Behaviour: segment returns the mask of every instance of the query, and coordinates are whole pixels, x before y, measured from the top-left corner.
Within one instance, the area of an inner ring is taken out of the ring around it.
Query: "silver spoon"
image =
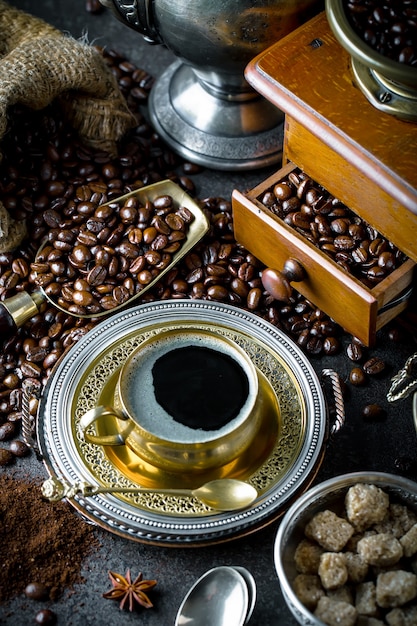
[[[220,566],[210,570],[200,577],[187,593],[179,608],[174,626],[244,626],[247,618],[249,602],[248,588],[244,578],[234,567]]]
[[[67,498],[71,499],[78,494],[87,497],[102,493],[152,493],[174,495],[184,495],[193,496],[209,507],[219,511],[230,511],[245,508],[254,502],[258,495],[257,490],[251,485],[243,481],[230,478],[212,480],[195,489],[170,489],[134,488],[110,488],[96,486],[83,482],[72,484],[66,482],[55,477],[51,477],[42,484],[42,495],[50,501],[57,501]]]
[[[234,569],[239,572],[244,579],[247,585],[248,590],[249,600],[247,612],[244,624],[246,624],[249,622],[256,604],[257,592],[256,583],[254,578],[250,572],[245,568],[241,566],[233,566]]]

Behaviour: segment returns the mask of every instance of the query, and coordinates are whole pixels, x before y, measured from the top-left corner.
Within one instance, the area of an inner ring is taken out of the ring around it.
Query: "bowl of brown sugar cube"
[[[311,488],[292,504],[282,519],[276,536],[274,548],[274,562],[282,593],[289,609],[299,624],[313,626],[415,626],[417,622],[417,483],[400,476],[378,472],[357,472],[334,477]]]

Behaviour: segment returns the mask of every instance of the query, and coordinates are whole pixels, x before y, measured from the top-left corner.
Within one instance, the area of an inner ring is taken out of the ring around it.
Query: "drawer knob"
[[[301,282],[305,276],[305,271],[301,264],[295,259],[290,258],[285,261],[282,272],[273,268],[265,268],[262,273],[261,276],[262,283],[265,290],[277,300],[287,302],[290,300],[292,293],[292,288],[290,282]]]

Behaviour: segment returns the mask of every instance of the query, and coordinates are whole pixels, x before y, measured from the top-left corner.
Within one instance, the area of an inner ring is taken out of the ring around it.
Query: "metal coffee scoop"
[[[108,203],[122,202],[131,197],[136,196],[140,202],[152,201],[157,197],[163,195],[170,195],[176,206],[186,206],[193,213],[194,219],[190,225],[187,237],[179,250],[173,255],[172,260],[151,282],[146,285],[136,294],[117,306],[109,310],[103,310],[97,313],[84,315],[72,312],[62,307],[40,287],[31,293],[22,291],[0,303],[0,332],[2,337],[9,336],[22,326],[32,317],[38,314],[42,303],[47,301],[55,307],[68,315],[72,315],[78,318],[94,319],[109,315],[127,306],[144,295],[149,290],[187,254],[205,234],[209,228],[208,220],[196,202],[177,185],[168,179],[139,189],[112,200]],[[38,258],[45,244],[44,242],[36,254]]]

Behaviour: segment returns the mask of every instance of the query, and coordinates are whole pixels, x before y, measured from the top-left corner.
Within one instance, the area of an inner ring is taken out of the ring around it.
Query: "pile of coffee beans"
[[[67,204],[65,219],[58,210],[48,209],[43,214],[45,223],[50,227],[47,237],[48,241],[31,265],[30,279],[43,288],[46,294],[62,308],[76,315],[97,315],[122,305],[149,285],[173,262],[175,253],[179,251],[187,239],[189,225],[195,219],[192,211],[185,206],[178,206],[170,195],[160,195],[152,201],[141,202],[135,192],[122,200],[100,205],[88,199],[85,186],[83,201],[73,201]]]
[[[417,0],[411,0],[366,0],[345,0],[344,4],[347,16],[357,34],[373,49],[385,56],[401,63],[417,67]]]
[[[406,256],[395,246],[361,218],[309,177],[305,172],[295,169],[264,193],[259,200],[273,213],[331,258],[343,269],[357,278],[365,285],[372,288],[405,262]]]

